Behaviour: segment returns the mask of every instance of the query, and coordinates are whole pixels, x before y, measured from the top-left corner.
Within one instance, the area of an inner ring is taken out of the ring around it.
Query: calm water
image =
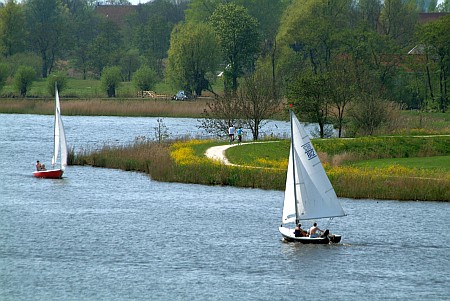
[[[97,168],[70,166],[61,181],[32,178],[35,160],[40,159],[48,164],[51,150],[51,116],[15,115],[0,115],[0,267],[0,300],[407,300],[450,300],[450,228],[448,203],[408,202],[341,199],[348,217],[334,220],[331,226],[332,232],[343,234],[343,243],[338,245],[316,246],[283,243],[277,229],[280,221],[283,192],[195,185],[159,183],[142,174]],[[75,148],[94,147],[108,143],[128,143],[138,136],[150,136],[157,121],[149,118],[83,117],[64,117],[69,144]],[[171,119],[170,124],[164,119],[170,131],[195,131],[196,121]]]

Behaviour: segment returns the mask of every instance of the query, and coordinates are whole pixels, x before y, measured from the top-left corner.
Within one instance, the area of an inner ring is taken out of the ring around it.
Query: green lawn
[[[440,170],[445,171],[450,171],[450,156],[435,156],[433,157],[424,157],[402,158],[397,158],[381,159],[371,160],[356,162],[350,165],[358,167],[379,168],[384,168],[389,166],[398,165],[403,166],[407,168],[432,169]]]
[[[450,170],[450,155],[447,156],[449,137],[435,137],[432,144],[427,140],[423,142],[421,138],[411,137],[407,138],[403,137],[390,138],[390,143],[378,143],[371,146],[362,147],[369,149],[371,153],[391,153],[391,148],[395,150],[401,145],[406,149],[399,153],[410,154],[415,154],[420,153],[420,148],[426,148],[428,152],[436,151],[441,156],[416,157],[376,159],[356,161],[353,160],[346,164],[358,167],[381,168],[396,165],[400,165],[409,168],[432,169],[446,172]],[[231,148],[226,151],[226,155],[230,162],[240,165],[245,165],[263,167],[280,167],[284,159],[286,164],[289,153],[289,140],[283,140],[271,143],[265,143],[245,144]],[[340,144],[340,152],[347,152],[355,148],[355,144],[359,149],[366,140],[363,138],[360,139],[346,140],[313,140],[313,145],[319,143],[323,150],[327,149],[326,145],[331,144],[329,149],[332,153],[336,151],[336,144]],[[398,155],[396,151],[392,153]]]

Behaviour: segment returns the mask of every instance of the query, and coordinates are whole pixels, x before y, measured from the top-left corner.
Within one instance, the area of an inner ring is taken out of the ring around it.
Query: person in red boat
[[[40,162],[38,159],[36,165],[36,170],[39,171],[41,171],[46,170],[45,165],[40,163]]]

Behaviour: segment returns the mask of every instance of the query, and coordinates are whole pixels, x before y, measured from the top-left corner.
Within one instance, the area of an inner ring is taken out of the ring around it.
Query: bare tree
[[[282,103],[276,83],[273,82],[273,78],[268,73],[256,72],[252,75],[245,77],[239,89],[238,96],[238,115],[244,123],[245,127],[251,130],[253,136],[253,140],[258,140],[259,136],[259,130],[264,124],[266,120],[271,118],[282,109],[281,103]]]
[[[241,84],[236,97],[229,96],[217,98],[213,103],[209,103],[204,112],[205,118],[201,120],[201,127],[209,133],[215,134],[219,136],[226,136],[228,133],[228,128],[233,125],[251,130],[254,141],[259,139],[259,130],[264,124],[266,120],[271,118],[282,109],[282,102],[275,84],[273,84],[272,77],[268,74],[258,73],[245,77]]]
[[[207,133],[223,137],[228,135],[228,129],[231,125],[242,124],[243,122],[237,119],[238,102],[236,98],[229,96],[223,97],[218,97],[212,102],[207,104],[207,108],[205,109],[203,114],[204,118],[200,120],[201,124],[198,128],[203,128]]]

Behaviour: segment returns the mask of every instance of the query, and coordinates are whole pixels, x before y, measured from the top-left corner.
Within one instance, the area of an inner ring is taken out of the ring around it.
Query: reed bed
[[[72,116],[78,115],[81,116],[131,116],[154,117],[200,117],[206,107],[206,102],[212,99],[198,99],[194,101],[174,101],[162,99],[140,99],[61,99],[61,110],[63,115]],[[0,112],[7,113],[32,114],[40,114],[49,115],[53,114],[54,108],[54,100],[50,98],[46,99],[0,99]]]

